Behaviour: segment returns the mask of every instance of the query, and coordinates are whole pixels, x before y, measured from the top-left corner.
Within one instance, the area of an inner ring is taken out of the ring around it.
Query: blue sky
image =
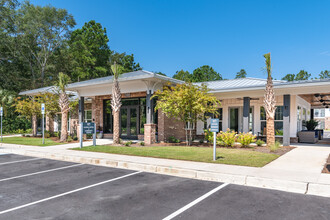
[[[76,19],[78,28],[90,20],[95,20],[107,28],[108,35],[110,39],[109,44],[111,49],[120,52],[134,53],[137,63],[138,61],[145,70],[165,72],[170,77],[178,70],[183,69],[191,72],[196,68],[203,65],[210,65],[225,78],[232,79],[242,67],[246,70],[249,77],[258,77],[265,78],[263,53],[271,52],[274,78],[279,79],[287,73],[298,73],[301,68],[317,76],[321,70],[330,69],[330,1],[323,0],[299,1],[266,0],[254,1],[242,1],[174,0],[113,0],[109,1],[103,0],[31,0],[33,4],[44,5],[50,4],[56,7],[67,9]]]

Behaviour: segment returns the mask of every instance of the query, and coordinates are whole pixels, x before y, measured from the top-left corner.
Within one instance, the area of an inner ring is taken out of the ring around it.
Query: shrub
[[[78,139],[79,138],[75,135],[73,138],[74,141],[77,141]]]
[[[34,133],[33,132],[32,129],[27,129],[26,128],[25,133],[30,134]]]
[[[234,145],[236,138],[236,132],[234,131],[232,131],[229,129],[228,128],[226,132],[220,131],[220,133],[218,133],[217,138],[217,144],[219,141],[219,144],[232,147]]]
[[[67,142],[72,142],[73,140],[71,136],[69,136],[68,135]]]
[[[241,147],[245,147],[250,146],[248,145],[252,143],[255,142],[256,136],[248,132],[246,133],[240,133],[237,138],[237,142],[238,142],[243,146]]]
[[[141,147],[142,146],[145,146],[145,142],[140,142]]]
[[[277,141],[272,145],[270,147],[270,151],[273,152],[277,151],[281,146],[281,143]]]
[[[22,129],[16,129],[18,130],[14,130],[13,133],[18,134],[23,134],[24,132],[24,130]]]
[[[205,138],[209,143],[213,143],[213,131],[212,133],[209,129],[205,129],[204,132]]]
[[[24,130],[28,130],[31,129],[31,132],[28,133],[32,133],[32,129],[31,128],[32,124],[31,123],[28,119],[14,115],[16,116],[8,117],[4,117],[3,120],[3,133],[16,133],[15,131],[19,130],[23,130],[23,134]]]
[[[204,142],[204,139],[200,139],[199,142],[201,144],[205,143]]]
[[[51,136],[49,132],[45,132],[45,138],[50,138],[50,136]]]
[[[261,145],[265,144],[265,142],[259,139],[259,140],[256,141],[257,146],[263,146]]]
[[[25,137],[32,137],[29,135],[25,135]]]
[[[169,142],[172,143],[180,143],[180,140],[174,137],[175,136],[170,136],[169,138]]]
[[[129,147],[132,143],[132,141],[127,141],[125,144],[125,146]]]
[[[22,133],[22,137],[25,137],[27,135],[23,134]]]

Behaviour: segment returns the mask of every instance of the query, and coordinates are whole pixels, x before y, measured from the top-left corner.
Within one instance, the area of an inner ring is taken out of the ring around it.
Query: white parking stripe
[[[0,179],[0,182],[6,181],[14,179],[16,179],[29,176],[45,173],[55,171],[69,168],[83,165],[85,164],[73,164],[75,165],[71,165],[63,167],[51,169],[43,171],[41,171],[33,173],[26,174],[18,176],[6,178],[4,179]]]
[[[32,159],[20,160],[16,161],[12,161],[8,162],[0,163],[0,165],[3,165],[10,164],[23,162],[30,161],[44,159],[42,158],[34,158]]]
[[[80,188],[67,192],[50,197],[33,202],[23,205],[13,208],[5,210],[0,212],[0,215],[20,209],[30,206],[40,203],[50,200],[60,197],[70,194],[87,189],[94,187],[111,182],[125,178],[131,176],[141,173],[143,172],[141,171],[137,171],[139,172],[136,172],[119,177],[104,181],[94,184]]]
[[[221,189],[228,185],[229,185],[229,183],[225,183],[221,185],[212,190],[200,197],[183,207],[178,210],[165,218],[162,220],[168,220],[172,219],[185,211],[195,205],[208,197]]]

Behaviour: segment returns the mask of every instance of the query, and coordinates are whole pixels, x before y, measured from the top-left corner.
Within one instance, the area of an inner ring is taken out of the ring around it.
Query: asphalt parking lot
[[[280,219],[330,219],[330,198],[319,197],[229,184],[176,177],[143,172],[82,164],[29,157],[11,154],[0,154],[0,219],[148,219]]]

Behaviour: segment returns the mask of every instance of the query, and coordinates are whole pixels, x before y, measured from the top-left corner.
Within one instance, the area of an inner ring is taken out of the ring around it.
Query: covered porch
[[[275,130],[275,137],[282,142],[284,146],[288,146],[292,143],[298,142],[298,132],[306,129],[304,122],[314,118],[314,109],[319,108],[326,108],[330,102],[328,95],[330,94],[329,80],[312,80],[308,81],[298,81],[294,82],[274,81],[274,88],[276,97]],[[243,89],[238,86],[234,87],[225,88],[225,84],[222,89],[218,89],[219,85],[215,86],[210,83],[208,87],[215,87],[212,92],[221,100],[221,106],[219,109],[220,128],[224,131],[228,129],[238,132],[250,132],[256,135],[260,138],[265,138],[266,116],[263,106],[264,83],[259,81],[257,85],[251,86],[244,85]],[[207,123],[199,122],[197,126],[197,134],[201,135],[205,128],[209,127],[209,120]]]
[[[170,84],[182,83],[182,81],[173,79],[165,76],[145,71],[137,71],[135,72],[122,74],[119,79],[122,96],[122,104],[120,112],[120,135],[122,139],[129,139],[144,140],[148,144],[156,142],[158,134],[158,112],[154,112],[155,102],[157,100],[150,99],[156,90],[162,89],[165,84],[172,83]],[[97,130],[103,133],[105,138],[112,138],[113,132],[113,118],[111,104],[112,82],[113,82],[112,76],[101,78],[71,84],[68,86],[68,90],[77,92],[79,99],[79,122],[86,121],[95,122]],[[85,103],[87,99],[92,104],[88,107]]]

